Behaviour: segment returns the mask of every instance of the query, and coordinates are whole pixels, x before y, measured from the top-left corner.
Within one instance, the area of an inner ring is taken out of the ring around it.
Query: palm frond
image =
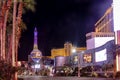
[[[23,0],[24,4],[24,8],[27,10],[32,10],[30,11],[35,12],[35,7],[36,3],[35,0]]]
[[[27,29],[26,25],[22,20],[19,26],[21,29],[22,30],[26,30]]]

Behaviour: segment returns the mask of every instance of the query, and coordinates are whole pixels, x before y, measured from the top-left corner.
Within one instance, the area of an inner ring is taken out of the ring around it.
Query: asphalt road
[[[120,79],[116,79],[108,78],[100,78],[86,77],[50,77],[46,76],[48,77],[44,76],[18,76],[18,78],[21,78],[25,80],[120,80]]]

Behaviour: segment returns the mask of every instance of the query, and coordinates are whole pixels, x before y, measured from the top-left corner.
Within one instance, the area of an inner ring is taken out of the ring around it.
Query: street
[[[41,76],[18,76],[18,78],[21,78],[25,80],[120,80],[120,79],[116,79],[108,78],[100,78],[86,77],[80,77],[80,78],[75,76],[73,77],[55,77]]]

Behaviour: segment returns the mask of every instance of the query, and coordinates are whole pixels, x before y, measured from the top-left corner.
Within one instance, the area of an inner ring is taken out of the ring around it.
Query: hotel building
[[[52,49],[51,52],[51,58],[53,59],[57,56],[65,56],[63,57],[68,56],[70,56],[73,52],[71,51],[75,48],[77,52],[78,51],[83,51],[87,49],[84,47],[74,47],[72,44],[73,43],[67,42],[64,44],[64,48]]]
[[[120,0],[113,0],[112,6],[109,7],[111,8],[108,8],[104,15],[96,22],[95,27],[95,32],[91,32],[86,34],[86,40],[87,38],[86,42],[87,46],[87,50],[96,48],[101,46],[112,40],[115,40],[115,43],[117,47],[116,46],[116,50],[117,50],[115,54],[116,54],[116,71],[120,71],[120,48],[119,50],[120,42],[120,10],[119,12],[120,6]]]
[[[107,42],[111,40],[114,40],[114,36],[113,21],[113,16],[112,12],[113,10],[111,6],[100,19],[96,22],[95,27],[95,32],[91,32],[86,34],[86,37],[87,49],[91,49],[99,47],[103,45]]]

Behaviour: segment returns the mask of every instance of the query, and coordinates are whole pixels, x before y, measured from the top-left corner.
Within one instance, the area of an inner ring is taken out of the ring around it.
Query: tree
[[[8,16],[8,15],[12,1],[11,0],[7,0],[9,1],[6,1],[6,6],[5,7],[6,11],[4,17],[3,32],[3,54],[6,55],[6,27]],[[4,59],[5,59],[5,58],[4,57]]]
[[[17,22],[16,27],[16,32],[17,30],[16,34],[16,38],[15,36],[16,42],[16,46],[15,44],[16,48],[16,51],[15,49],[16,55],[16,59],[17,57],[17,55],[18,51],[17,53],[18,50],[19,40],[21,36],[21,32],[23,28],[24,30],[26,27],[24,26],[27,26],[23,23],[22,19],[23,9],[25,13],[26,11],[24,10],[28,10],[35,11],[35,4],[36,4],[34,0],[26,0],[22,1],[24,0],[19,0],[18,12],[17,19],[16,24]]]
[[[11,32],[11,34],[9,33],[10,36],[12,33],[12,31],[8,31],[13,29],[10,29],[11,28],[13,27],[11,27],[14,23],[13,24],[12,20],[14,16],[13,16],[12,12],[13,14],[13,5],[10,4],[12,4],[12,0],[3,0],[1,1],[0,2],[0,31],[1,29],[0,33],[1,37],[0,36],[1,40],[0,38],[1,42],[1,54],[4,59],[5,59],[5,55],[9,55],[8,54],[10,50],[7,50],[8,52],[6,53],[6,40],[7,42],[6,38],[8,34],[6,33],[6,29],[8,29],[7,31],[7,32]],[[15,18],[16,16],[15,22],[16,20],[16,26],[15,24],[16,29],[15,30],[17,34],[15,34],[15,38],[16,38],[15,42],[17,47],[16,47],[15,51],[16,50],[15,52],[17,53],[17,49],[21,33],[22,30],[26,28],[26,26],[24,22],[22,20],[22,14],[26,12],[26,10],[36,11],[35,10],[35,0],[17,0],[19,1],[15,4],[19,6],[16,6],[16,14]],[[9,45],[11,43],[10,41]],[[9,29],[8,28],[8,27],[10,27]],[[11,17],[12,15],[13,17]],[[11,37],[13,37],[12,35]]]
[[[10,28],[13,28],[9,26],[12,26],[14,23],[12,22],[13,17],[11,17],[13,14],[12,14],[13,13],[13,10],[12,10],[13,6],[11,4],[12,3],[12,0],[3,0],[3,1],[0,1],[0,5],[2,8],[0,9],[2,11],[0,12],[0,27],[1,29],[0,30],[1,30],[1,54],[5,60],[5,55],[8,55],[8,53],[10,53],[10,52],[5,53],[6,52],[6,35],[8,35],[8,34],[6,34],[6,29],[8,29],[7,32],[12,32],[12,31],[8,31],[8,30],[12,30]],[[24,11],[25,14],[26,10],[28,10],[28,9],[32,11],[35,11],[35,4],[36,4],[34,0],[25,0],[23,1],[23,0],[19,0],[19,2],[16,3],[16,5],[18,4],[18,7],[16,6],[16,13],[17,15],[15,16],[16,18],[15,20],[17,24],[15,25],[16,26],[16,29],[15,29],[16,32],[14,32],[18,34],[15,34],[16,35],[16,37],[15,36],[16,40],[15,40],[16,46],[18,46],[19,40],[20,39],[21,32],[23,29],[25,29],[26,26],[25,23],[22,21],[22,15]],[[15,51],[16,50],[16,53],[17,53],[17,47],[16,47]],[[8,17],[8,15],[11,15]],[[10,27],[9,29],[7,27]],[[9,49],[8,51],[10,51]],[[13,37],[13,36],[10,36]],[[10,7],[12,7],[10,8]],[[10,23],[8,24],[8,23]],[[10,33],[9,34],[10,35]],[[12,23],[13,23],[13,24]],[[11,33],[12,34],[12,33]],[[9,43],[10,44],[10,43]]]
[[[9,8],[10,10],[11,0],[6,0],[8,1],[4,0],[0,2],[0,3],[1,8],[2,6],[0,15],[1,19],[0,23],[1,22],[0,26],[1,30],[1,31],[0,35],[1,33],[1,54],[3,59],[5,60],[5,56],[6,52],[5,48],[6,44],[5,45],[6,37],[6,24],[8,16]]]
[[[35,10],[35,0],[19,0],[19,2],[16,1],[18,0],[14,0],[14,4],[12,5],[11,6],[12,0],[4,0],[0,1],[0,7],[1,5],[0,10],[0,39],[1,43],[0,45],[1,49],[0,58],[5,60],[7,60],[10,62],[7,62],[11,64],[12,62],[12,66],[15,66],[15,61],[17,61],[17,51],[20,37],[22,29],[23,29],[23,27],[25,28],[26,26],[24,22],[22,20],[23,9],[24,9],[24,13],[27,9],[29,9],[33,11]],[[10,61],[10,56],[12,55],[12,59]],[[6,42],[8,43],[6,47]],[[7,51],[7,54],[5,52]],[[7,36],[7,41],[6,39]],[[7,55],[7,56],[8,57],[5,56]],[[5,59],[5,58],[5,57],[7,58]],[[24,2],[25,1],[27,2]],[[11,16],[8,16],[9,15]]]

